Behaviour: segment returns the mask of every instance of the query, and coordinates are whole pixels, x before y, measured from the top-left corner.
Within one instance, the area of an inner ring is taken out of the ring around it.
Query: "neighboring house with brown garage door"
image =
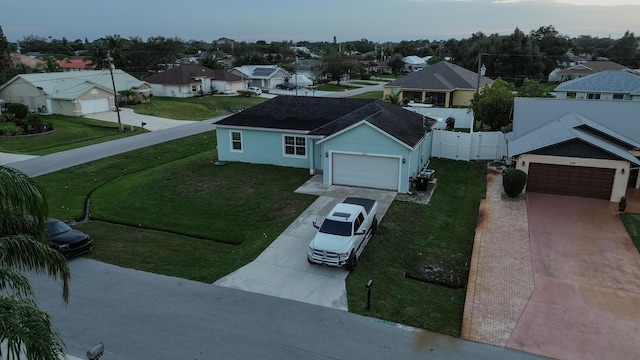
[[[640,188],[638,170],[640,163],[640,102],[627,101],[555,99],[541,98],[515,98],[513,132],[508,141],[508,155],[515,160],[516,167],[528,173],[526,191],[605,199],[616,202],[625,194],[627,188]]]

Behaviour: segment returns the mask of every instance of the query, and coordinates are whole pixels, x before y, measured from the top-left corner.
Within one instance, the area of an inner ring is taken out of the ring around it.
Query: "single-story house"
[[[627,100],[640,101],[640,73],[632,70],[606,70],[587,76],[564,82],[557,86],[555,90],[556,98],[563,99],[567,98],[572,99],[617,100]]]
[[[478,73],[466,69],[457,65],[452,64],[446,61],[442,61],[424,68],[423,70],[411,73],[406,76],[385,85],[383,95],[385,98],[389,95],[396,95],[405,103],[412,100],[417,103],[423,103],[430,97],[431,103],[438,107],[444,107],[469,106],[472,98],[477,89],[493,83],[492,79],[481,75],[478,82]]]
[[[292,63],[292,65],[297,75],[301,75],[306,77],[312,80],[315,80],[320,69],[322,65],[319,60],[312,59],[306,60],[308,59],[300,59],[296,58],[296,61]]]
[[[88,114],[115,110],[114,83],[117,92],[127,90],[132,90],[142,97],[149,96],[151,92],[150,84],[139,80],[123,71],[118,69],[113,71],[113,81],[109,70],[90,70],[84,71],[22,74],[17,75],[0,87],[0,97],[8,103],[17,102],[27,105],[30,111],[46,114],[58,114],[72,116],[83,116]]]
[[[246,82],[248,87],[258,87],[265,91],[275,87],[280,84],[284,83],[286,79],[290,78],[291,74],[276,65],[245,65],[233,68],[230,72],[241,77]]]
[[[218,157],[220,161],[244,162],[302,168],[308,168],[311,174],[322,173],[324,184],[355,186],[385,189],[406,193],[410,187],[410,177],[415,178],[430,158],[432,137],[430,133],[434,120],[380,100],[367,99],[279,96],[217,122],[216,127]]]
[[[562,82],[571,80],[595,74],[596,73],[607,70],[620,70],[629,69],[625,66],[608,60],[596,60],[583,62],[561,70],[556,73],[556,77]]]
[[[508,156],[515,160],[516,167],[529,174],[525,191],[604,199],[615,202],[625,195],[627,188],[640,188],[638,169],[640,165],[640,102],[604,100],[599,101],[543,98],[516,98],[514,105],[513,133],[508,141]]]
[[[179,97],[191,97],[214,93],[232,94],[240,90],[246,90],[245,83],[240,76],[235,75],[224,69],[212,69],[196,64],[183,64],[151,75],[144,78],[145,81],[151,84],[152,91],[154,96]]]

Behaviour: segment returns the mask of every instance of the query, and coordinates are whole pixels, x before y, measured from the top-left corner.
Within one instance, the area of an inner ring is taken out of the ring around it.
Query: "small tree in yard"
[[[503,187],[506,193],[510,198],[514,198],[518,196],[522,191],[526,183],[527,176],[525,172],[521,170],[517,169],[508,169],[503,175]]]
[[[494,83],[489,86],[484,87],[479,93],[476,93],[471,101],[471,109],[473,110],[475,122],[480,121],[480,128],[485,124],[489,126],[492,131],[496,131],[510,124],[512,120],[512,111],[514,100],[514,96],[513,92],[514,88],[513,84],[498,78]]]

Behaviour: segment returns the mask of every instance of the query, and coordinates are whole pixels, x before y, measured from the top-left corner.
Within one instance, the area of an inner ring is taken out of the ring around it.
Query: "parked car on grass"
[[[51,247],[57,250],[66,257],[75,257],[86,253],[92,249],[92,240],[90,236],[83,232],[73,228],[66,223],[56,218],[48,218],[46,225],[46,230],[49,237],[49,242]]]
[[[262,94],[262,90],[258,87],[248,87],[247,91],[248,90],[251,91],[256,95],[260,95]]]

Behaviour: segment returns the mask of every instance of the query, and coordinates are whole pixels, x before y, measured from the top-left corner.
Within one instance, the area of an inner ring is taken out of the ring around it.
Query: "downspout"
[[[310,175],[314,175],[315,173],[315,163],[314,158],[315,160],[314,151],[315,143],[314,139],[307,138],[310,140],[309,153],[309,163],[310,167],[309,169]]]

